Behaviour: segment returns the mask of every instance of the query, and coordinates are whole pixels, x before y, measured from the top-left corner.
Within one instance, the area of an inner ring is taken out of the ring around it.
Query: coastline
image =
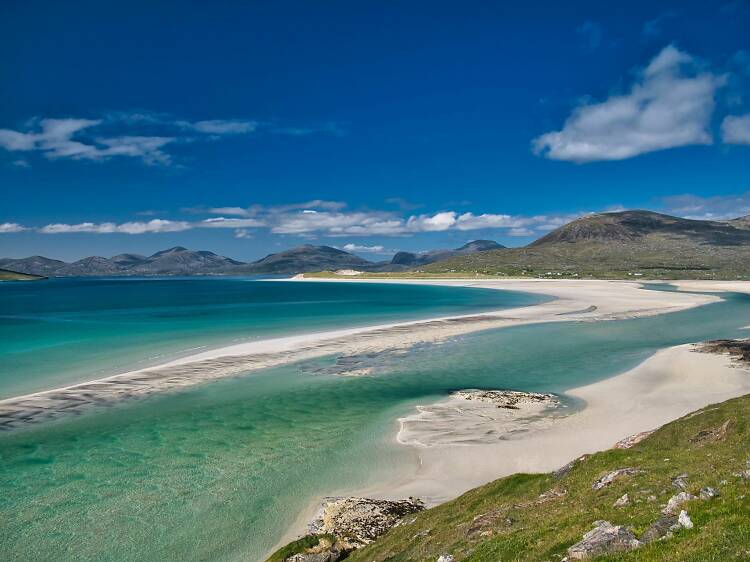
[[[750,393],[750,370],[738,366],[729,356],[697,351],[695,343],[661,349],[633,369],[595,383],[567,390],[562,395],[581,401],[584,406],[566,415],[554,410],[547,419],[530,418],[523,414],[521,421],[510,421],[508,435],[489,444],[480,439],[467,445],[465,437],[474,421],[455,425],[453,432],[462,439],[454,443],[444,435],[445,427],[436,428],[439,444],[424,446],[403,439],[403,417],[392,437],[395,446],[408,448],[414,455],[414,464],[403,467],[393,478],[364,489],[337,491],[335,495],[386,498],[420,497],[430,507],[451,500],[476,487],[515,473],[541,473],[554,471],[580,456],[612,448],[619,441],[642,432],[648,432],[701,408]],[[293,523],[277,546],[287,543],[301,535],[321,503],[319,498],[308,506]],[[419,408],[409,418],[419,418],[422,409],[451,403],[451,397]]]
[[[211,380],[328,355],[353,355],[403,349],[422,343],[436,342],[472,332],[515,325],[569,321],[600,321],[648,316],[687,309],[719,300],[719,296],[661,291],[642,290],[640,282],[584,280],[361,280],[345,279],[336,282],[410,283],[520,291],[550,296],[553,300],[536,305],[467,315],[451,316],[297,335],[249,342],[222,347],[187,356],[162,364],[73,385],[0,400],[0,429],[11,429],[58,417],[63,414],[189,386]]]

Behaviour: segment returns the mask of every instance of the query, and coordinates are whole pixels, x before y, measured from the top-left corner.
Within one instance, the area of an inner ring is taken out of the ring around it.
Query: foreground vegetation
[[[750,395],[706,408],[666,425],[630,449],[610,449],[576,462],[566,474],[516,474],[475,489],[454,500],[411,517],[365,548],[352,552],[347,561],[434,561],[444,555],[475,562],[562,560],[570,546],[579,541],[597,519],[629,527],[639,537],[657,519],[668,500],[679,491],[676,481],[696,496],[706,486],[716,489],[719,495],[711,499],[695,499],[684,504],[695,528],[675,530],[671,537],[649,543],[635,550],[600,557],[595,560],[627,561],[713,561],[750,560],[750,406]],[[615,480],[610,486],[595,491],[592,486],[602,475],[624,467],[636,467],[640,472]],[[295,552],[303,552],[306,545],[293,543],[286,546],[282,557],[277,553],[271,560],[281,561]],[[615,507],[615,502],[627,492],[629,499],[627,505]],[[307,546],[316,542],[315,537],[304,540]]]

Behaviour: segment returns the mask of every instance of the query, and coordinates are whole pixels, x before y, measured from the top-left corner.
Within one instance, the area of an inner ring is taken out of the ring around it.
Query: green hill
[[[455,257],[425,266],[422,270],[431,273],[477,273],[518,276],[623,278],[636,277],[653,278],[750,279],[750,234],[748,217],[744,217],[730,221],[706,221],[685,219],[647,211],[625,211],[614,213],[603,213],[585,216],[563,226],[525,247],[495,250]]]

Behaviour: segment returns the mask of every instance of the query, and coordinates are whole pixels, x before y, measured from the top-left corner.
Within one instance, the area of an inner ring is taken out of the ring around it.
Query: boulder
[[[629,495],[626,493],[613,503],[613,507],[622,507],[627,506],[630,502]]]
[[[580,541],[569,548],[567,552],[569,559],[580,560],[612,553],[632,550],[641,546],[641,542],[634,536],[632,532],[623,526],[615,526],[607,521],[597,521],[594,529],[586,533]]]
[[[599,490],[612,484],[616,480],[623,477],[635,474],[642,473],[641,469],[630,467],[624,467],[626,468],[617,469],[602,476],[592,485],[592,489]]]
[[[668,502],[666,506],[661,512],[665,515],[676,515],[679,513],[680,507],[683,503],[697,498],[689,493],[683,491],[671,497]]]
[[[678,519],[678,525],[683,528],[688,529],[693,529],[694,525],[688,514],[686,510],[681,510]]]
[[[404,500],[391,500],[351,497],[349,498],[332,498],[324,503],[319,517],[311,526],[316,532],[333,535],[346,544],[355,548],[368,544],[394,526],[400,523],[404,516],[423,510],[425,507],[423,502],[415,497]]]
[[[714,498],[718,496],[719,492],[715,489],[711,487],[705,487],[700,489],[699,495],[700,499],[706,500]]]
[[[437,560],[437,562],[454,562],[454,560],[455,560],[453,556],[449,554],[442,554]]]
[[[672,528],[677,524],[677,518],[674,516],[662,516],[651,524],[642,535],[640,539],[643,544],[652,542],[652,541],[670,537]]]
[[[625,438],[615,443],[614,448],[619,449],[627,449],[631,448],[645,439],[655,432],[655,430],[651,430],[638,433]]]

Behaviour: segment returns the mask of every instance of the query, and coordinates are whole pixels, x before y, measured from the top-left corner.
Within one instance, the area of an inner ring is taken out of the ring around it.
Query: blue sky
[[[573,2],[199,2],[39,2],[4,1],[0,15],[0,256],[19,257],[34,254],[66,259],[131,251],[148,253],[177,244],[249,260],[304,242],[352,248],[367,258],[384,259],[389,251],[453,247],[475,238],[491,238],[508,245],[521,245],[581,213],[624,208],[649,208],[687,216],[725,218],[750,212],[750,3],[742,0],[719,2]]]

